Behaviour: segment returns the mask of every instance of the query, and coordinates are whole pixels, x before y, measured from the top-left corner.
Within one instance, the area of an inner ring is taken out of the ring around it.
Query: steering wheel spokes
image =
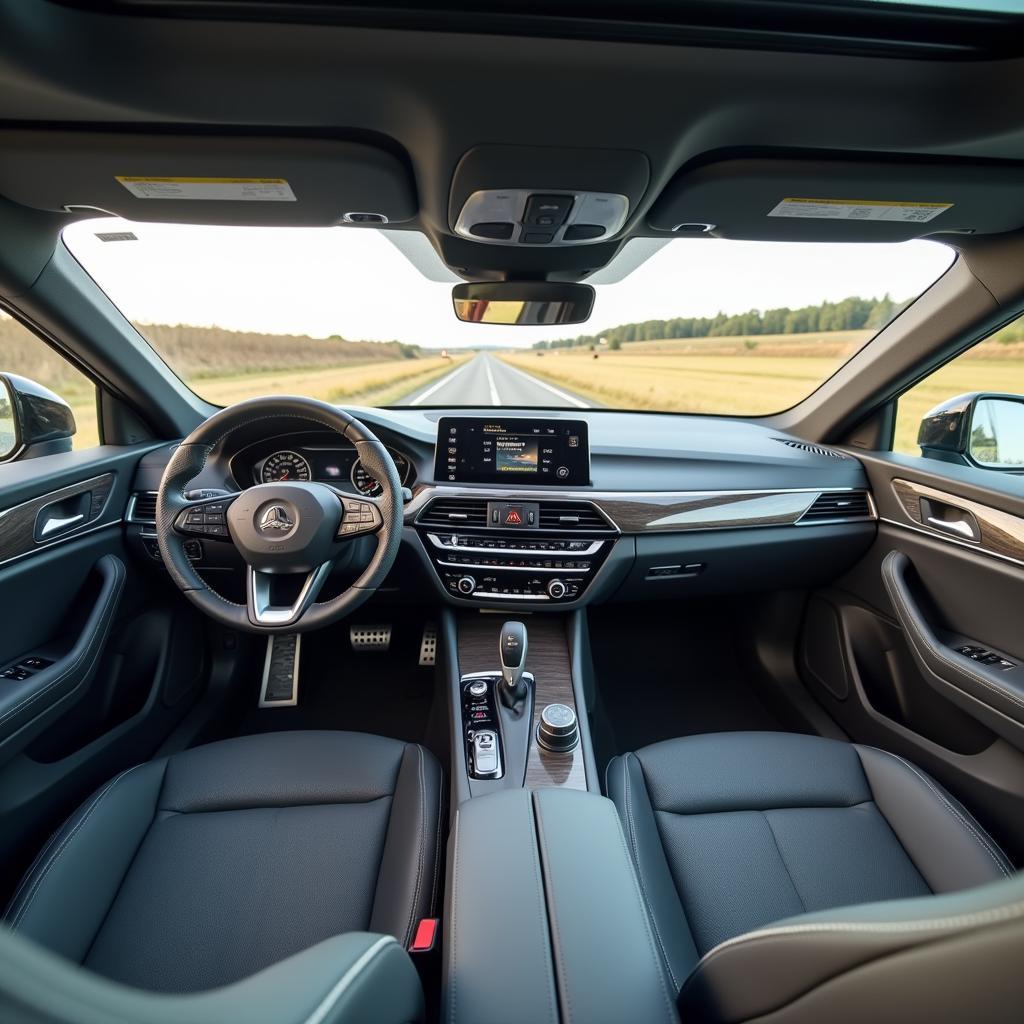
[[[174,528],[177,532],[195,537],[222,540],[229,540],[229,532],[226,519],[228,508],[238,495],[228,495],[192,502],[180,511],[174,521]]]
[[[331,571],[332,563],[328,561],[323,563],[307,574],[297,596],[291,604],[273,604],[273,590],[275,584],[282,585],[294,579],[294,573],[284,576],[255,569],[251,565],[247,567],[247,608],[250,619],[257,626],[285,627],[296,624],[315,601]]]
[[[355,499],[346,496],[341,498],[343,507],[343,519],[337,534],[338,540],[347,540],[373,533],[380,529],[384,521],[381,509],[377,501],[371,498],[363,497]]]

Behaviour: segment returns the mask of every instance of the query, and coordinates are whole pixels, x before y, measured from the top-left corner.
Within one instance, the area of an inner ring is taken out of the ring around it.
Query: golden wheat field
[[[500,357],[516,367],[610,407],[725,414],[756,415],[781,411],[801,400],[837,369],[866,340],[869,332],[837,332],[833,335],[761,336],[752,349],[748,339],[713,338],[696,341],[673,340],[630,343],[618,351],[601,351],[597,359],[586,349],[548,350],[541,357],[536,351],[500,353]],[[929,409],[949,398],[968,391],[989,390],[1024,394],[1024,346],[985,343],[937,372],[899,399],[895,450],[917,454],[916,436],[920,419]]]

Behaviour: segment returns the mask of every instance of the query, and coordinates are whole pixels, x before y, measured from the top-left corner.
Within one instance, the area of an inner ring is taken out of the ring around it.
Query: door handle
[[[976,543],[981,540],[980,528],[976,519],[971,512],[957,505],[922,496],[920,500],[921,515],[925,524],[941,532]]]
[[[933,516],[928,516],[925,521],[935,528],[943,531],[961,536],[969,540],[975,541],[979,539],[975,534],[969,522],[962,520],[947,521]]]
[[[39,533],[41,538],[45,538],[59,532],[66,530],[85,519],[85,513],[78,513],[78,514],[63,518],[50,517],[45,520],[41,526]]]

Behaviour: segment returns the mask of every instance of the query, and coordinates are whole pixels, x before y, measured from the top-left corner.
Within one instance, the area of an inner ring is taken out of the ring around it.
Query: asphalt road
[[[449,374],[407,395],[394,404],[409,406],[486,406],[592,408],[597,404],[510,366],[488,353],[479,353],[469,361],[459,366]]]

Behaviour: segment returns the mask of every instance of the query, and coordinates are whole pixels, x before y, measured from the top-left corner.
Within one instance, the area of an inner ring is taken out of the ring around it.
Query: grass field
[[[809,394],[826,379],[866,340],[865,332],[837,332],[831,335],[761,336],[753,349],[746,342],[756,339],[713,338],[690,341],[679,339],[628,344],[618,351],[601,351],[597,360],[587,349],[548,350],[541,358],[536,351],[500,353],[502,359],[537,376],[612,407],[745,415],[767,414],[786,409]],[[978,390],[996,390],[1024,394],[1024,345],[983,344],[930,377],[899,399],[895,450],[917,454],[916,437],[920,419],[930,408],[960,393]]]
[[[284,371],[204,377],[191,383],[210,402],[227,405],[247,398],[270,394],[295,394],[351,405],[369,404],[387,405],[450,371],[468,356],[451,360],[439,357],[293,371]],[[86,384],[66,385],[60,391],[74,411],[78,429],[73,441],[75,448],[85,448],[99,443],[94,390]]]

